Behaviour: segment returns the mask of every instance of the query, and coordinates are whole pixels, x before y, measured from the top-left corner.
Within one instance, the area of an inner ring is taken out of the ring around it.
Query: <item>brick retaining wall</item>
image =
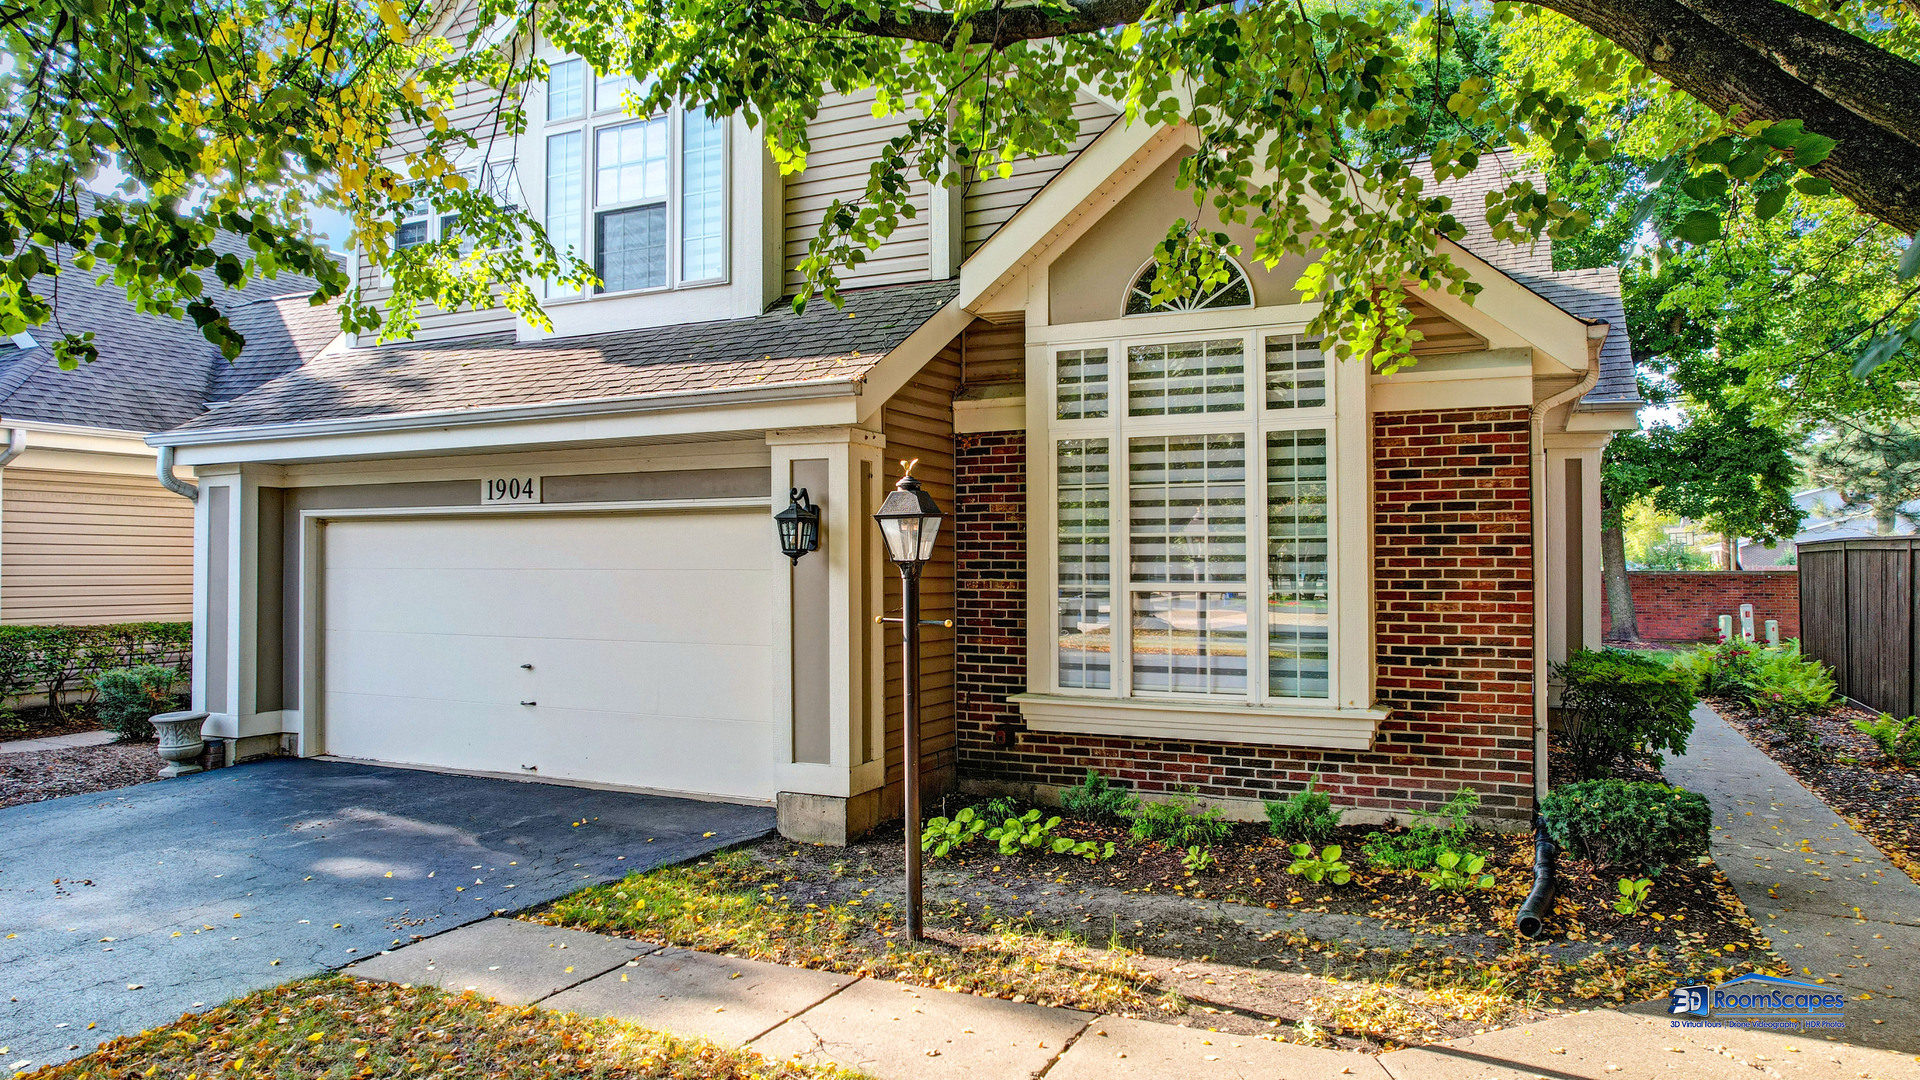
[[[1798,573],[1794,570],[1770,570],[1762,571],[1630,571],[1628,575],[1641,640],[1653,642],[1697,642],[1717,639],[1719,614],[1738,616],[1741,603],[1754,604],[1756,637],[1763,637],[1765,620],[1778,619],[1782,638],[1799,637]],[[1611,617],[1603,599],[1602,618],[1606,633],[1611,634]]]

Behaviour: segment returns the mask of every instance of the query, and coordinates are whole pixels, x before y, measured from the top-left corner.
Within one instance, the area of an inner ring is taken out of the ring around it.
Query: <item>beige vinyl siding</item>
[[[493,143],[491,157],[511,157],[513,137],[497,130],[496,114],[503,106],[498,88],[475,82],[460,87],[446,116],[452,129],[471,131],[485,150]],[[503,307],[446,311],[424,304],[418,311],[414,340],[448,340],[516,329],[517,317]],[[370,303],[382,306],[392,290],[379,271],[363,260],[359,267],[359,288]],[[455,19],[444,36],[457,47],[477,27],[478,5],[468,5]],[[421,129],[395,129],[391,156],[424,148],[426,137]],[[362,344],[373,344],[377,332],[362,336]],[[537,167],[539,163],[520,163]]]
[[[153,477],[8,468],[0,476],[0,621],[9,624],[75,624],[191,620],[192,613],[193,555],[193,505],[161,487]]]
[[[964,254],[968,256],[1061,171],[1074,157],[1118,119],[1118,114],[1097,101],[1083,98],[1075,105],[1075,115],[1080,125],[1079,135],[1070,153],[1015,160],[1009,177],[993,175],[973,178],[967,189],[964,206]]]
[[[890,491],[901,475],[901,461],[919,459],[913,473],[947,514],[938,537],[934,558],[922,569],[920,594],[923,619],[948,619],[955,615],[953,396],[959,385],[961,351],[956,340],[929,362],[915,378],[897,392],[882,411],[886,444],[881,473],[884,491]],[[953,783],[956,757],[954,662],[955,641],[952,629],[923,626],[921,645],[921,752],[928,792],[939,792]],[[885,634],[886,804],[900,806],[904,702],[901,637],[895,625]],[[902,609],[901,583],[897,568],[887,562],[883,576],[885,611],[896,616]]]
[[[1416,356],[1434,356],[1482,350],[1488,346],[1486,340],[1454,322],[1417,297],[1409,297],[1406,306],[1413,317],[1411,326],[1424,336],[1412,345],[1411,352]]]
[[[962,381],[966,387],[1011,383],[1024,383],[1025,328],[1023,323],[1016,322],[1000,324],[977,319],[965,330]]]
[[[873,92],[854,94],[827,94],[808,128],[809,149],[804,171],[786,177],[784,197],[784,261],[786,290],[792,294],[804,285],[798,267],[833,201],[852,202],[863,197],[871,167],[886,142],[904,130],[908,119],[899,113],[882,118],[872,116]],[[910,193],[916,216],[902,219],[892,235],[861,264],[837,270],[843,287],[860,287],[926,280],[931,275],[928,184],[916,179]]]

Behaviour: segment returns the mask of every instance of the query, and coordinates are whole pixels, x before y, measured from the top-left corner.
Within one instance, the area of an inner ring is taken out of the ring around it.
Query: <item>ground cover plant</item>
[[[1481,831],[1465,818],[1425,818],[1420,840],[1406,826],[1339,826],[1329,846],[1295,845],[1271,834],[1268,824],[1218,820],[1219,838],[1205,846],[1136,839],[1130,821],[1046,809],[1056,837],[1114,846],[1112,856],[1090,861],[1036,846],[1005,854],[985,841],[964,844],[926,865],[928,944],[910,950],[900,942],[901,835],[897,826],[846,848],[806,846],[772,838],[693,864],[644,873],[574,894],[523,918],[689,947],[927,985],[1323,1045],[1369,1050],[1460,1036],[1561,1011],[1658,997],[1677,982],[1710,981],[1778,965],[1719,873],[1703,859],[1670,865],[1647,901],[1632,914],[1615,911],[1619,877],[1575,856],[1562,858],[1562,892],[1549,940],[1529,943],[1511,930],[1512,914],[1532,882],[1530,837]],[[1404,870],[1352,857],[1368,839],[1399,851],[1435,846],[1435,864]],[[1431,888],[1423,873],[1461,878],[1462,888]],[[950,822],[973,802],[946,805]]]
[[[258,992],[160,1028],[117,1039],[80,1058],[17,1076],[41,1080],[110,1080],[234,1076],[294,1080],[318,1077],[476,1076],[513,1078],[592,1077],[610,1080],[852,1080],[858,1075],[840,1069],[771,1061],[751,1051],[680,1038],[619,1022],[498,1004],[474,994],[450,994],[436,989],[367,982],[330,974]]]

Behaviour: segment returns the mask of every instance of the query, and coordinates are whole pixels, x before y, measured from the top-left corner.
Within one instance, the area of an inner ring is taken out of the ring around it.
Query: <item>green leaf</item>
[[[1795,146],[1805,137],[1804,122],[1798,119],[1790,119],[1770,124],[1760,132],[1759,138],[1770,146],[1780,150]]]
[[[1830,154],[1837,144],[1835,140],[1820,135],[1809,133],[1793,146],[1793,161],[1795,166],[1804,170],[1810,170],[1824,161]]]
[[[1829,195],[1832,191],[1832,183],[1824,178],[1812,176],[1803,176],[1794,181],[1793,188],[1805,195],[1817,197]]]
[[[1754,206],[1756,217],[1761,220],[1768,220],[1777,215],[1785,206],[1789,192],[1787,187],[1779,186],[1760,193],[1755,200]]]
[[[1706,210],[1696,210],[1691,212],[1683,219],[1678,228],[1680,238],[1690,243],[1698,245],[1705,244],[1717,239],[1721,236],[1721,222],[1719,214]]]
[[[1711,164],[1725,164],[1731,160],[1735,146],[1734,141],[1729,137],[1722,136],[1703,145],[1696,150],[1695,156],[1699,161]]]
[[[1911,280],[1920,270],[1920,232],[1910,238],[1898,264],[1897,275],[1900,280]]]

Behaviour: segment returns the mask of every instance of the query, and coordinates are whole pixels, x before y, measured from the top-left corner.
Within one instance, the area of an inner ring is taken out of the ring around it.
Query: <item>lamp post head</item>
[[[882,531],[891,561],[904,566],[919,566],[931,560],[943,514],[931,496],[909,472],[887,496],[874,516]]]

